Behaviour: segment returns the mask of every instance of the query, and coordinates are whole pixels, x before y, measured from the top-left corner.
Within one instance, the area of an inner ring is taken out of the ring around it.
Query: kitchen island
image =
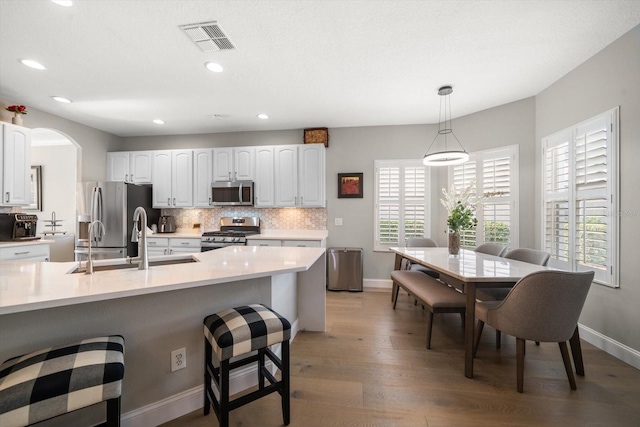
[[[203,343],[202,320],[208,315],[226,308],[252,303],[262,303],[269,306],[292,322],[292,337],[298,330],[325,331],[325,253],[323,248],[301,248],[233,246],[219,250],[187,255],[198,262],[152,266],[149,270],[123,269],[96,272],[92,275],[71,272],[77,268],[77,263],[50,263],[0,262],[0,360],[47,346],[63,344],[90,336],[113,334],[124,335],[126,343],[126,373],[123,385],[123,426],[154,425],[198,408],[202,405]],[[186,369],[170,371],[170,352],[186,347]],[[246,372],[240,372],[232,381],[232,388],[241,389],[250,379]],[[184,256],[152,257],[149,261],[185,258]],[[96,262],[96,268],[105,262]]]

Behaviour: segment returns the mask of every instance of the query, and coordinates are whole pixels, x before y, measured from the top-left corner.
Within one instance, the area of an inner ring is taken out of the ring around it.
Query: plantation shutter
[[[616,213],[617,181],[615,173],[617,161],[617,135],[613,132],[617,117],[617,109],[543,139],[544,172],[543,176],[544,236],[544,249],[551,254],[550,265],[572,271],[595,270],[595,281],[615,286],[617,259],[617,216],[610,213]]]
[[[484,242],[496,242],[512,248],[517,247],[518,235],[518,216],[517,212],[518,198],[517,186],[518,182],[518,171],[517,146],[512,146],[472,153],[468,162],[450,167],[450,181],[458,192],[467,188],[474,181],[476,185],[476,192],[478,196],[501,192],[502,194],[486,198],[476,212],[478,226],[473,229],[462,231],[461,236],[461,246],[473,248]]]
[[[399,243],[399,229],[398,227],[400,215],[400,167],[391,165],[381,165],[378,170],[378,214],[377,241],[384,245],[394,245]]]
[[[472,182],[477,182],[476,161],[475,155],[472,154],[469,161],[462,164],[453,166],[452,181],[456,192],[460,192],[467,188]],[[461,231],[460,236],[460,245],[463,247],[476,247],[476,226],[470,229]]]
[[[375,235],[374,250],[386,250],[391,246],[404,246],[408,237],[425,237],[428,224],[429,210],[427,204],[429,194],[428,177],[426,168],[420,160],[376,160],[375,164],[376,174],[376,196]]]

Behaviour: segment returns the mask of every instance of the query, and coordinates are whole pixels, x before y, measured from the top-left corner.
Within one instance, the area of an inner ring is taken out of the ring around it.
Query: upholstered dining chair
[[[548,252],[525,248],[519,248],[511,251],[504,255],[504,258],[516,260],[538,265],[547,266],[550,256]],[[509,289],[501,288],[487,288],[478,292],[478,298],[481,300],[494,300],[499,301],[504,299],[509,292]],[[501,343],[501,335],[500,330],[496,329],[496,348],[500,349]]]
[[[477,352],[483,327],[485,323],[505,333],[516,337],[517,379],[517,391],[523,393],[524,356],[526,340],[541,342],[558,342],[568,379],[572,390],[576,389],[575,379],[567,346],[567,342],[573,335],[594,275],[593,271],[583,272],[550,271],[534,272],[522,278],[511,290],[503,301],[477,302],[475,316],[479,318],[474,343],[474,357]]]
[[[475,248],[474,252],[482,253],[502,257],[507,252],[507,247],[503,245],[496,243],[491,242],[487,242],[482,244]]]
[[[433,239],[424,237],[415,237],[406,239],[406,247],[438,247],[437,243]],[[409,261],[407,261],[407,269],[414,271],[419,271],[428,275],[435,278],[439,278],[439,274],[437,272],[430,269],[419,264],[412,263]]]

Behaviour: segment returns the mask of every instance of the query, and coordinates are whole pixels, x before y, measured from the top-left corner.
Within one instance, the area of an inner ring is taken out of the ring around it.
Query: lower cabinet
[[[296,247],[323,247],[321,240],[284,240],[262,239],[247,239],[247,246],[273,246]]]
[[[0,248],[0,260],[23,261],[50,261],[50,249],[48,244],[44,244],[30,245],[27,244],[23,245]]]
[[[191,253],[198,253],[201,251],[200,242],[200,238],[183,238],[151,237],[147,239],[148,256],[173,255]]]

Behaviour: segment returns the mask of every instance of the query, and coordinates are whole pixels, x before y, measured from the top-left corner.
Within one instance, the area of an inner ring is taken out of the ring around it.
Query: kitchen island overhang
[[[66,343],[89,336],[119,333],[126,338],[126,373],[123,388],[123,422],[130,413],[138,417],[162,402],[176,402],[176,396],[189,396],[188,401],[201,403],[203,352],[202,320],[205,316],[227,308],[250,303],[261,303],[269,306],[292,322],[292,337],[298,330],[325,331],[326,258],[324,248],[252,247],[230,247],[193,255],[199,262],[153,267],[147,270],[128,269],[97,272],[93,275],[68,274],[78,263],[1,263],[0,268],[0,356],[2,360],[39,348]],[[171,373],[170,368],[170,351],[186,347],[187,368]]]

